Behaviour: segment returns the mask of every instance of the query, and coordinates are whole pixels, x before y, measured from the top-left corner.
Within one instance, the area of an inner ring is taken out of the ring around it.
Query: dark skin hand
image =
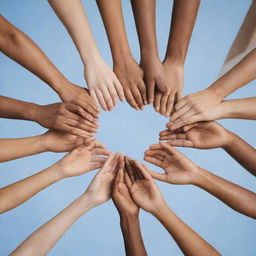
[[[122,5],[120,0],[111,0],[111,4],[109,4],[109,1],[101,0],[97,0],[97,2],[105,27],[108,37],[111,49],[113,60],[114,67],[113,69],[123,88],[127,102],[134,108],[137,110],[142,110],[147,103],[146,92],[146,88],[143,79],[143,71],[138,64],[134,59],[130,50],[129,44],[127,38],[122,12]]]

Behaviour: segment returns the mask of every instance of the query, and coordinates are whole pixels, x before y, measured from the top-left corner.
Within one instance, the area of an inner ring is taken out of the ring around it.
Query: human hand
[[[124,168],[127,169],[125,170],[133,168],[132,167],[131,161],[133,161],[127,157],[125,157],[125,167],[124,164],[124,159],[122,159],[120,167],[118,172],[117,172],[113,186],[112,195],[112,199],[120,215],[128,215],[137,216],[139,212],[139,208],[136,204],[131,197],[129,190],[125,182],[124,177]]]
[[[57,130],[70,133],[74,135],[86,138],[93,136],[96,132],[98,127],[98,123],[93,123],[85,119],[83,115],[83,109],[77,105],[69,103],[55,103],[52,104],[41,106],[38,105],[35,117],[35,121],[41,125],[46,128]]]
[[[196,176],[199,172],[199,168],[194,163],[181,153],[166,143],[156,144],[151,146],[149,150],[146,151],[144,159],[149,162],[164,169],[165,173],[164,174],[156,172],[150,171],[151,176],[156,179],[173,184],[193,184],[196,180]]]
[[[92,142],[89,146],[83,145],[73,150],[62,158],[62,159],[55,164],[56,165],[61,177],[66,178],[64,177],[69,177],[81,175],[92,170],[94,170],[102,167],[106,161],[107,160],[106,156],[108,156],[112,153],[110,151],[104,148],[104,147],[101,143],[97,142]]]
[[[185,147],[191,147],[201,149],[210,149],[222,147],[224,148],[230,144],[231,140],[230,132],[223,127],[217,123],[213,121],[207,122],[201,122],[195,123],[191,129],[187,130],[187,126],[189,129],[189,125],[183,127],[184,132],[175,132],[168,130],[162,131],[160,134],[160,140],[168,140],[168,144],[172,146]]]
[[[100,104],[104,111],[110,110],[110,112],[117,103],[118,100],[118,96],[121,101],[125,100],[123,89],[115,74],[104,61],[101,57],[94,59],[89,59],[85,64],[84,73],[85,79],[89,88],[90,94],[97,104]]]
[[[141,109],[142,110],[147,103],[147,98],[146,87],[143,80],[143,71],[137,63],[133,58],[127,58],[124,63],[114,63],[114,67],[113,69],[123,88],[126,99],[130,106],[136,109],[137,110]]]
[[[79,111],[81,116],[93,123],[97,123],[96,122],[95,118],[99,118],[99,113],[100,111],[96,104],[95,100],[89,95],[88,89],[84,88],[81,87],[72,83],[68,83],[68,84],[63,85],[59,94],[60,97],[63,102],[71,103],[79,106],[80,107]]]
[[[75,135],[59,131],[54,130],[50,130],[40,136],[41,138],[40,140],[42,145],[45,150],[45,151],[58,152],[63,152],[70,151],[84,144],[84,145],[88,145],[94,141],[95,139],[92,137],[85,138],[79,137]]]
[[[118,170],[123,168],[123,156],[119,153],[115,153],[117,154],[111,154],[99,172],[96,174],[88,187],[85,192],[84,195],[89,197],[95,205],[98,205],[103,203],[107,201],[111,198],[111,192],[112,184]]]
[[[197,122],[202,121],[207,121],[214,120],[218,119],[221,115],[222,111],[221,107],[222,107],[221,103],[222,99],[215,91],[210,88],[203,90],[186,96],[177,102],[175,106],[174,105],[175,111],[171,116],[171,121],[166,126],[171,130],[175,130],[186,125]]]
[[[125,181],[129,189],[132,198],[135,203],[144,210],[153,214],[159,210],[159,208],[164,207],[165,203],[164,199],[159,189],[153,180],[150,174],[148,169],[145,165],[141,165],[138,161],[134,161],[132,169],[128,169],[125,173]]]
[[[173,111],[173,107],[178,100],[180,100],[181,97],[184,84],[184,66],[180,64],[174,63],[173,62],[166,59],[163,63],[164,75],[164,79],[167,89],[168,90],[164,93],[158,90],[155,91],[154,106],[155,110],[161,114],[167,117],[171,117],[170,116]]]
[[[159,58],[157,57],[152,58],[154,57],[148,56],[150,57],[145,57],[141,59],[141,61],[140,65],[144,73],[144,80],[147,90],[147,96],[149,104],[151,104],[154,102],[155,92],[157,88],[160,92],[165,93],[167,92],[167,86],[164,79],[164,68]]]

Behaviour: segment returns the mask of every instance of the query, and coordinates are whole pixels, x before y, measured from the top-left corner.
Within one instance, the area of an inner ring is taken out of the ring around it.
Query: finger
[[[172,114],[171,119],[173,121],[177,119],[182,116],[190,110],[190,107],[187,105],[185,105],[185,106],[176,111]]]
[[[182,139],[180,140],[172,140],[167,142],[169,145],[179,147],[194,147],[194,146],[193,142],[189,140]]]
[[[111,111],[115,105],[114,103],[115,101],[115,96],[117,99],[117,95],[115,91],[115,95],[112,96],[109,91],[108,88],[104,87],[102,89],[102,93],[107,106],[108,110]]]
[[[95,101],[98,106],[100,104],[96,95],[95,91],[94,90],[90,90],[90,94],[91,96]]]
[[[183,126],[183,131],[186,132],[191,129],[199,125],[200,124],[198,121],[197,123],[193,123],[188,125]]]
[[[160,144],[154,144],[149,147],[151,149],[161,149],[162,148]]]
[[[107,172],[111,173],[112,174],[116,173],[118,171],[118,167],[119,163],[120,153],[116,153],[114,156],[114,157],[111,161],[109,166],[112,168],[107,168]]]
[[[173,131],[171,131],[168,129],[165,130],[160,132],[159,135],[160,136],[164,136],[172,134],[174,134]]]
[[[115,107],[118,102],[118,95],[114,86],[115,85],[108,87],[109,94],[111,95],[113,103],[113,104]]]
[[[125,156],[125,166],[130,179],[132,183],[132,185],[135,181],[134,175],[132,170],[132,166],[131,168],[129,160],[127,156]]]
[[[140,171],[139,171],[137,166],[134,164],[134,168],[136,173],[136,177],[137,176],[139,180],[143,180],[144,178]]]
[[[146,161],[157,166],[161,167],[161,163],[163,163],[161,161],[153,157],[147,156],[145,156],[144,159]]]
[[[94,127],[93,130],[92,128],[85,125],[77,120],[71,119],[69,119],[64,122],[69,125],[75,127],[73,128],[78,128],[82,130],[87,133],[88,137],[91,136],[97,132],[97,131]],[[92,133],[91,130],[93,131]]]
[[[120,168],[116,174],[115,178],[114,179],[115,184],[118,184],[120,180]]]
[[[119,182],[124,183],[124,158],[122,158],[119,168]]]
[[[161,100],[160,103],[160,111],[159,109],[160,114],[166,116],[167,106],[168,95],[162,94]]]
[[[105,148],[105,146],[102,142],[98,141],[95,141],[94,146],[94,148]]]
[[[94,155],[107,155],[108,156],[112,154],[111,151],[108,150],[103,148],[95,148],[91,150],[91,154]]]
[[[153,104],[156,111],[157,112],[159,112],[160,108],[160,106],[162,94],[160,91],[156,90],[155,96],[154,98],[154,102]]]
[[[73,104],[67,104],[67,107],[66,105],[68,111],[67,112],[67,113],[72,114],[74,120],[81,120],[81,122],[86,122],[84,121],[88,120],[87,122],[87,124],[89,120],[90,122],[88,123],[93,124],[91,123],[95,118],[91,114],[87,112],[81,107],[77,105]],[[79,116],[77,115],[74,114],[79,114]],[[70,111],[72,112],[69,112]],[[95,127],[95,124],[94,125]]]
[[[150,175],[144,166],[142,165],[136,160],[134,163],[137,168],[138,171],[140,172],[144,179],[149,180],[151,181],[152,179],[151,175]]]
[[[147,105],[148,104],[147,99],[147,94],[146,87],[143,81],[141,81],[138,85],[138,86],[140,93],[142,96],[143,101],[144,105]]]
[[[137,110],[139,110],[139,107],[136,102],[130,90],[131,89],[125,89],[125,94],[127,101],[131,106]]]
[[[124,179],[126,184],[129,189],[132,187],[132,183],[130,178],[126,169],[125,170],[124,175]]]
[[[100,90],[96,90],[95,92],[97,96],[99,102],[103,110],[107,111],[108,109],[104,98],[101,91]]]
[[[131,89],[131,91],[135,100],[137,104],[141,110],[144,108],[143,101],[142,97],[139,90],[136,86],[133,86]]]
[[[152,150],[147,150],[145,153],[145,155],[150,156],[158,155],[163,157],[163,159],[166,155],[166,152],[163,150],[154,150],[150,149]]]
[[[134,160],[130,159],[129,158],[129,162],[132,169],[133,175],[135,179],[135,181],[139,179],[139,178],[136,171],[136,167],[134,165]]]
[[[171,115],[171,113],[173,109],[174,102],[175,96],[174,94],[170,94],[168,97],[168,99],[166,105],[166,117],[170,117]]]
[[[166,151],[172,155],[177,155],[182,154],[180,152],[173,147],[168,144],[169,143],[164,143],[160,142],[160,144]]]
[[[182,97],[182,91],[178,91],[176,94],[176,100],[175,105],[176,103],[176,102],[180,101]]]
[[[89,169],[90,171],[98,169],[103,167],[105,163],[93,163],[89,165]]]
[[[121,102],[124,102],[125,101],[125,97],[123,88],[118,79],[117,78],[114,82],[114,85],[119,98]]]
[[[78,136],[85,138],[87,138],[91,136],[92,135],[88,135],[88,132],[85,132],[84,130],[77,128],[76,128],[65,123],[63,125],[62,123],[61,130],[72,134]]]
[[[152,178],[156,179],[160,181],[166,181],[166,175],[164,174],[152,171],[149,171],[149,172],[152,177]]]
[[[173,134],[162,136],[160,136],[160,140],[167,140],[182,139],[186,139],[187,137],[188,136],[184,133],[180,133],[178,134]]]
[[[106,157],[94,156],[91,158],[91,162],[101,162],[101,163],[106,161],[108,159]]]
[[[149,104],[153,104],[154,100],[155,88],[155,81],[153,80],[148,83],[146,83],[148,87],[147,88],[147,92]]]
[[[173,130],[179,129],[179,128],[189,124],[195,123],[201,121],[203,121],[203,119],[201,115],[202,114],[197,114],[199,115],[194,115],[187,118],[183,120],[178,122],[178,121],[175,123],[168,129]]]
[[[181,99],[176,103],[175,108],[176,111],[182,107],[186,105],[186,100],[187,99],[183,98]]]

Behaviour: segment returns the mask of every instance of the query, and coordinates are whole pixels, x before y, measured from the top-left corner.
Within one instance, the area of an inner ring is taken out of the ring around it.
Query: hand
[[[118,172],[117,172],[113,186],[112,195],[112,199],[120,215],[127,215],[138,216],[139,211],[139,207],[136,204],[132,199],[128,188],[125,182],[124,177],[124,168],[129,169],[127,168],[132,168],[131,160],[127,157],[125,157],[125,167],[124,164],[124,159],[122,159],[120,167]]]
[[[81,115],[82,116],[86,119],[91,122],[96,123],[96,122],[95,118],[99,118],[99,113],[100,111],[96,105],[96,103],[93,98],[89,95],[88,89],[84,88],[81,87],[71,83],[68,83],[68,85],[63,86],[59,94],[60,97],[63,102],[71,103],[80,106],[81,109],[79,110]]]
[[[147,103],[146,87],[143,80],[143,71],[139,66],[136,61],[132,58],[128,58],[128,60],[126,60],[124,64],[114,64],[114,68],[113,69],[117,77],[122,85],[127,102],[129,103],[131,107],[135,108],[137,110],[141,109],[142,110]]]
[[[168,130],[162,131],[160,134],[160,140],[168,140],[168,144],[172,146],[185,147],[191,147],[201,149],[210,149],[229,146],[231,139],[230,132],[220,125],[213,121],[209,122],[199,122],[194,124],[192,128],[186,131],[187,126],[183,127],[185,131],[183,132],[175,132]]]
[[[116,76],[106,63],[99,57],[97,60],[90,60],[86,62],[84,72],[85,79],[89,88],[90,94],[98,105],[99,103],[103,109],[103,110],[107,111],[108,109],[110,112],[117,103],[118,99],[118,96],[121,101],[125,100],[123,89],[121,85]]]
[[[169,118],[171,114],[174,109],[173,108],[173,107],[179,99],[180,100],[184,84],[184,69],[183,65],[174,63],[172,62],[167,59],[163,62],[164,74],[164,80],[167,88],[167,92],[165,93],[160,92],[162,91],[156,90],[155,94],[154,103],[155,110],[161,114]]]
[[[142,165],[137,161],[135,161],[132,170],[128,168],[126,173],[125,171],[125,181],[129,189],[132,198],[135,203],[144,210],[153,214],[166,204],[165,203],[164,199],[159,189],[153,180],[146,166]]]
[[[88,146],[83,145],[75,149],[68,154],[66,155],[59,161],[56,164],[61,176],[64,177],[69,177],[81,175],[92,170],[94,170],[102,167],[106,161],[108,159],[107,158],[103,156],[108,156],[112,153],[111,152],[103,147],[103,145],[98,142],[95,142]],[[101,156],[98,155],[103,155]]]
[[[45,151],[58,152],[64,152],[69,151],[82,145],[87,145],[91,143],[95,140],[93,137],[85,138],[80,137],[67,133],[58,131],[50,130],[45,133],[46,134],[41,135],[41,142]]]
[[[220,116],[221,110],[221,104],[222,99],[215,91],[208,88],[208,89],[203,90],[186,96],[180,100],[178,102],[175,106],[175,111],[171,117],[171,121],[167,125],[170,130],[175,130],[185,125],[201,121],[205,121],[216,120]]]
[[[144,74],[144,81],[146,85],[147,89],[147,95],[149,104],[151,104],[154,102],[154,98],[156,89],[157,89],[163,93],[167,93],[167,86],[164,79],[164,69],[162,64],[159,58],[153,58],[149,57],[151,58],[145,58],[141,59],[141,61],[140,65],[143,70]]]
[[[152,145],[149,150],[146,151],[144,159],[149,162],[164,169],[166,173],[162,174],[157,172],[150,171],[151,176],[156,179],[173,184],[193,184],[196,180],[196,176],[199,170],[199,168],[191,161],[181,153],[166,143],[159,143],[161,144]]]
[[[94,203],[96,205],[102,204],[103,203],[109,200],[111,196],[111,193],[112,183],[114,179],[119,168],[123,168],[122,160],[123,158],[121,154],[120,153],[116,153],[109,156],[109,157],[102,168],[101,169],[94,177],[84,194],[85,195],[89,197]]]
[[[36,121],[42,126],[46,128],[57,130],[70,133],[74,135],[86,138],[93,136],[97,130],[98,124],[93,123],[86,120],[82,114],[84,110],[80,107],[76,105],[69,103],[54,103],[56,104],[51,104],[37,107],[37,112],[35,116]]]

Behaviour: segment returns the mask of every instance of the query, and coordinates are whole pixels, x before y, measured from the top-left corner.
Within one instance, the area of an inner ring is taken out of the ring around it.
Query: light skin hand
[[[146,151],[144,159],[149,162],[164,169],[165,173],[164,174],[152,171],[150,171],[151,176],[156,179],[173,184],[193,184],[197,177],[198,170],[199,168],[191,161],[181,153],[166,143],[156,144],[151,146],[149,150]]]
[[[228,146],[230,144],[232,137],[230,132],[216,122],[212,121],[207,122],[199,122],[194,124],[192,128],[188,127],[190,125],[182,127],[184,131],[175,132],[168,130],[162,131],[160,134],[160,140],[167,140],[169,145],[173,146],[184,147],[191,147],[201,149],[210,149]]]

